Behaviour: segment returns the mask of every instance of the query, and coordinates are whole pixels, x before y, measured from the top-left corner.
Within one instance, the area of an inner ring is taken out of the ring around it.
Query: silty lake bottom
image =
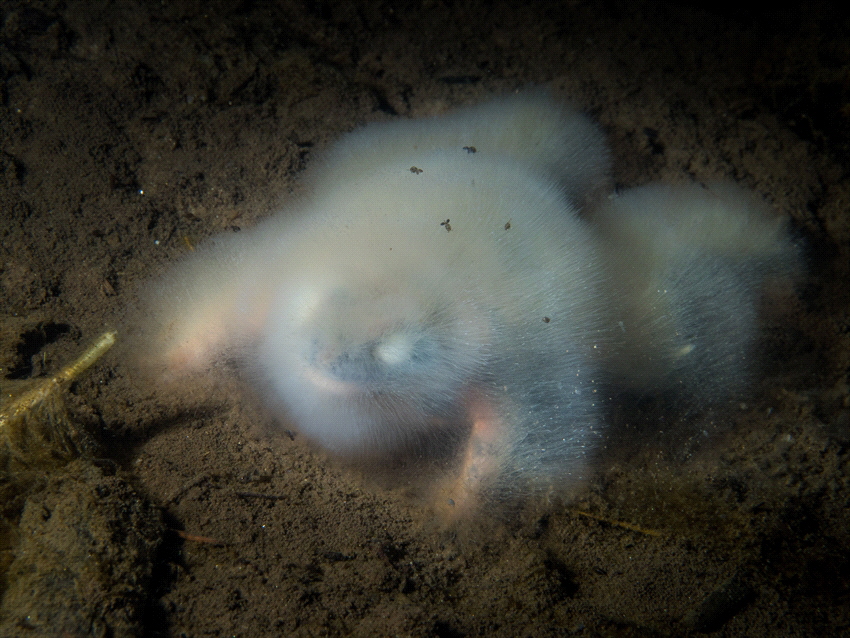
[[[715,632],[729,636],[837,634],[847,629],[848,369],[848,112],[846,22],[819,5],[795,12],[719,14],[695,5],[538,3],[526,6],[439,3],[332,5],[188,3],[154,7],[126,1],[97,11],[82,3],[8,2],[2,9],[2,226],[0,362],[4,395],[26,380],[52,377],[109,329],[119,330],[117,346],[60,393],[81,458],[3,460],[3,634],[152,635],[668,635]],[[620,190],[645,183],[732,180],[752,189],[790,220],[805,249],[809,273],[795,291],[778,291],[763,328],[761,370],[732,405],[691,411],[640,399],[623,414],[614,411],[593,478],[570,502],[525,502],[451,530],[439,525],[411,487],[332,462],[259,408],[239,367],[225,364],[209,383],[163,393],[131,374],[120,331],[140,287],[209,236],[249,228],[299,195],[298,174],[334,140],[364,122],[430,115],[531,85],[545,85],[601,122],[613,151],[614,181]],[[48,419],[62,407],[53,404],[31,418]]]

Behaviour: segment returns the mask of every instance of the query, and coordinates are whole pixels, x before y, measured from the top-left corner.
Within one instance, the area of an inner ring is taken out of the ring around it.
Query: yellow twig
[[[651,536],[658,536],[662,535],[659,531],[645,528],[639,526],[628,522],[612,520],[604,517],[579,510],[570,510],[575,514],[623,528],[632,531]]]
[[[115,342],[117,333],[113,330],[105,333],[82,355],[72,363],[60,370],[56,375],[23,394],[10,403],[8,407],[0,411],[0,430],[6,427],[8,423],[32,410],[35,406],[42,402],[61,385],[73,380],[89,368],[107,352]]]

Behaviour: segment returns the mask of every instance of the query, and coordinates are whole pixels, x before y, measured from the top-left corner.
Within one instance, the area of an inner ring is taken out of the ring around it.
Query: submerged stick
[[[12,421],[24,415],[45,399],[62,384],[73,380],[88,369],[102,357],[112,346],[115,342],[117,333],[113,330],[105,333],[82,355],[72,363],[64,367],[54,376],[18,397],[7,407],[0,412],[0,432]]]
[[[67,413],[61,390],[97,362],[115,343],[116,332],[110,331],[105,333],[76,360],[63,368],[55,375],[45,380],[38,380],[27,390],[21,393],[0,410],[0,440],[6,453],[0,456],[0,467],[10,462],[27,467],[44,462],[52,462],[72,459],[86,453],[90,447],[90,442],[86,434],[72,423]]]

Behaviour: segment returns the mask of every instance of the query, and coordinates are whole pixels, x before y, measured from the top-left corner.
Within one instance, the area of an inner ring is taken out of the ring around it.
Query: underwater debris
[[[102,357],[116,341],[116,332],[105,332],[83,354],[52,377],[15,383],[17,393],[4,387],[4,398],[11,398],[0,407],[0,635],[20,635],[22,631],[34,635],[145,635],[145,611],[149,604],[153,567],[165,531],[160,510],[140,497],[131,484],[112,469],[94,458],[94,439],[68,415],[64,399],[68,386]]]
[[[47,379],[40,379],[35,382],[26,382],[27,389],[0,408],[0,438],[8,458],[1,458],[6,466],[13,461],[25,467],[49,460],[67,461],[79,456],[91,446],[88,437],[70,422],[60,391],[99,360],[116,342],[116,332],[110,331],[105,333],[75,361],[64,367],[55,375]]]

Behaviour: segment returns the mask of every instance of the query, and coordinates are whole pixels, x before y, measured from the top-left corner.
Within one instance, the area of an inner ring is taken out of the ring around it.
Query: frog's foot
[[[503,467],[508,451],[505,424],[497,412],[499,406],[476,391],[468,402],[468,413],[471,424],[471,431],[463,450],[458,470],[437,488],[437,509],[446,520],[453,521],[472,515],[481,504],[488,487],[493,485]]]

